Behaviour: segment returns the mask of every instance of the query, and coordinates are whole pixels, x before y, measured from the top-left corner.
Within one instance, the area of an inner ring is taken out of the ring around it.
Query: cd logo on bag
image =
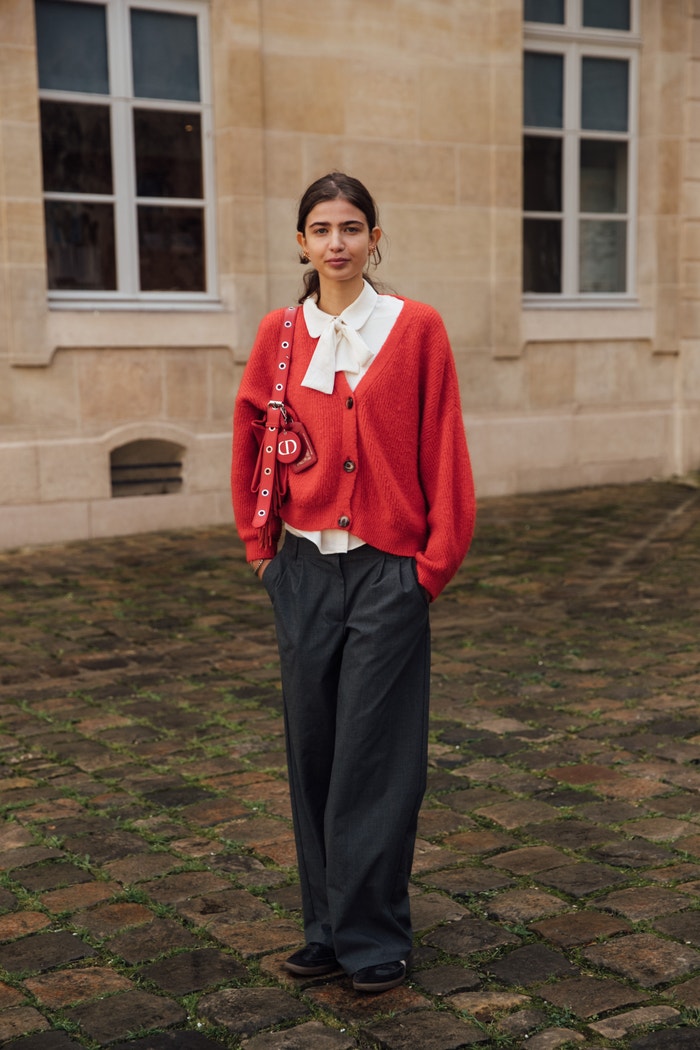
[[[284,463],[292,463],[298,458],[301,452],[301,443],[299,439],[293,432],[283,430],[280,432],[277,449],[277,459]]]

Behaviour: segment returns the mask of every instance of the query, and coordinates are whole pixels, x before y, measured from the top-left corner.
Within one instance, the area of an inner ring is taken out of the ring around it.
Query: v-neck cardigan
[[[317,342],[309,335],[301,310],[297,318],[285,401],[295,418],[304,423],[318,456],[318,463],[302,473],[289,472],[289,486],[280,517],[295,529],[306,531],[345,528],[368,544],[390,554],[415,557],[419,583],[435,598],[452,578],[468,550],[474,527],[476,504],[453,355],[442,319],[431,306],[405,299],[403,307],[383,347],[353,392],[342,372],[337,372],[332,395],[300,386]],[[272,521],[272,544],[263,545],[259,530],[252,523],[257,500],[250,487],[258,449],[250,421],[261,418],[272,389],[284,308],[269,313],[262,321],[236,397],[231,484],[236,525],[249,561],[275,556],[283,520]]]

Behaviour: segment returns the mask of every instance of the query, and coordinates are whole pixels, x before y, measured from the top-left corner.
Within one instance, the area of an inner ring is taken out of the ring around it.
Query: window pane
[[[580,224],[580,293],[619,293],[626,291],[626,241],[627,223],[622,221],[582,220]]]
[[[136,109],[134,113],[134,134],[136,162],[137,195],[143,197],[159,197],[202,198],[202,163],[201,122],[198,114]]]
[[[48,283],[50,289],[77,290],[116,290],[115,244],[113,208],[112,204],[50,200],[45,202],[45,215],[48,264]]]
[[[67,0],[37,0],[35,5],[39,79],[40,88],[107,94],[109,90],[105,9],[102,5],[71,2]]]
[[[630,31],[630,0],[584,0],[583,9],[583,25],[586,27]]]
[[[588,130],[600,130],[618,132],[626,132],[628,128],[628,89],[629,63],[625,60],[584,57],[582,61],[582,96],[581,127]]]
[[[538,52],[526,52],[524,56],[524,122],[526,126],[560,128],[563,123],[563,56]]]
[[[539,136],[525,136],[523,151],[523,168],[524,211],[562,211],[562,139]]]
[[[623,142],[582,140],[580,144],[580,211],[585,212],[613,212],[622,213],[627,211],[627,144]]]
[[[561,222],[557,220],[524,219],[524,241],[523,264],[524,291],[542,294],[557,294],[561,292]]]
[[[194,101],[200,101],[198,48],[197,41],[197,21],[195,16],[175,14],[134,8],[131,12],[131,24],[134,96],[142,98],[155,98]]]
[[[203,209],[194,207],[138,206],[138,231],[141,285],[142,291],[200,292],[205,290],[204,239]]]
[[[41,101],[40,106],[44,191],[57,192],[108,194],[112,193],[112,179],[110,113],[108,106],[61,102]]]
[[[564,0],[525,0],[524,5],[524,21],[537,22],[556,24],[564,24]]]

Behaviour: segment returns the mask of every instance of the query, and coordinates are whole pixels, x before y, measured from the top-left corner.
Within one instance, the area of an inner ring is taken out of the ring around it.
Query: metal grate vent
[[[139,440],[120,447],[112,451],[110,458],[111,482],[111,492],[113,497],[118,497],[169,494],[179,492],[182,487],[183,447],[172,443],[159,440]]]

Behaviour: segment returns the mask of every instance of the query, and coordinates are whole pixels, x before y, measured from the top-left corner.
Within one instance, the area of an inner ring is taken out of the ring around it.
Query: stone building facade
[[[0,21],[0,547],[229,521],[230,413],[238,380],[262,313],[297,299],[301,274],[295,239],[296,201],[308,182],[331,169],[345,170],[365,181],[377,199],[388,248],[378,276],[398,293],[433,303],[445,318],[455,352],[478,491],[485,496],[687,474],[700,466],[700,2],[694,0],[243,0],[2,0]]]

